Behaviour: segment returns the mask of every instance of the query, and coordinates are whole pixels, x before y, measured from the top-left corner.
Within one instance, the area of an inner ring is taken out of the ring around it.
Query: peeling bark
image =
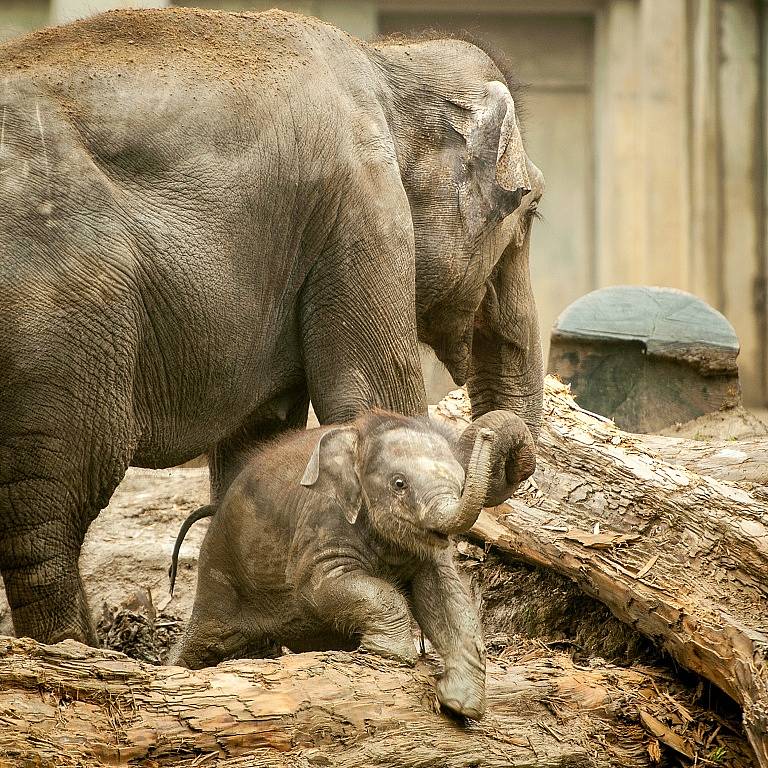
[[[656,642],[681,664],[711,681],[742,706],[745,729],[762,768],[768,768],[768,503],[759,493],[691,471],[682,465],[669,463],[661,457],[665,441],[622,432],[607,420],[594,417],[577,406],[564,386],[549,378],[546,391],[545,426],[540,437],[538,469],[532,481],[505,504],[481,516],[473,530],[475,536],[531,564],[553,570],[573,580],[583,592],[604,602],[614,615]],[[468,404],[461,392],[452,393],[438,407],[438,413],[453,418],[466,418]]]
[[[26,639],[3,638],[0,642],[0,764],[73,767],[129,762],[133,765],[304,766],[317,765],[352,766],[540,766],[651,765],[638,707],[661,706],[664,711],[672,707],[658,692],[662,676],[650,670],[631,670],[607,665],[578,669],[567,656],[542,649],[507,650],[489,663],[489,713],[480,723],[462,724],[435,710],[433,661],[423,660],[412,670],[367,654],[317,653],[290,655],[274,660],[238,661],[199,671],[147,665],[114,652],[93,649],[71,641],[48,647]]]
[[[768,484],[768,438],[756,438],[733,440],[704,441],[649,435],[638,436],[638,444],[646,451],[656,455],[671,464],[679,464],[698,474],[738,483],[762,485]]]

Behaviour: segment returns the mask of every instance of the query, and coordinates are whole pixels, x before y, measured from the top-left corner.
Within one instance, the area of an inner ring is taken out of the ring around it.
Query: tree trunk
[[[645,451],[653,454],[672,464],[680,464],[698,474],[738,483],[749,483],[759,485],[768,484],[768,438],[754,438],[735,440],[725,440],[705,441],[650,435],[637,435],[638,443]]]
[[[526,562],[558,572],[573,580],[584,593],[602,601],[616,617],[651,638],[683,665],[714,683],[742,706],[744,727],[762,768],[768,768],[768,505],[760,488],[751,490],[698,474],[682,465],[665,462],[664,455],[701,467],[701,456],[695,452],[681,455],[679,441],[628,434],[576,406],[565,387],[550,377],[547,381],[544,428],[540,437],[537,473],[509,502],[480,516],[473,535]],[[468,403],[460,391],[449,395],[438,407],[437,414],[466,420]],[[705,460],[711,467],[716,452]]]
[[[5,638],[0,643],[0,765],[95,766],[130,761],[130,765],[307,766],[499,766],[648,766],[652,762],[647,747],[658,739],[684,754],[693,755],[695,746],[663,726],[659,733],[650,727],[687,709],[664,692],[664,674],[648,669],[630,670],[607,664],[579,669],[566,655],[533,645],[507,650],[488,664],[489,712],[480,723],[462,724],[436,711],[433,661],[423,660],[412,670],[367,654],[317,653],[290,655],[274,660],[238,661],[199,671],[149,665],[110,651],[97,650],[69,641],[49,647],[30,640]]]

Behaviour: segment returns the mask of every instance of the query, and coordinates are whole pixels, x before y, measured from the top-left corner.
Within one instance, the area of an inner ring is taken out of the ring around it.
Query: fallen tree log
[[[205,764],[248,765],[471,765],[481,756],[488,765],[648,765],[659,741],[670,749],[705,756],[713,731],[696,746],[669,728],[674,719],[651,705],[661,699],[652,673],[615,667],[578,668],[565,656],[543,647],[533,660],[524,649],[489,664],[489,717],[467,729],[432,711],[434,666],[421,665],[415,673],[365,656],[317,653],[267,662],[241,662],[195,674],[158,668],[70,644],[48,648],[21,640],[0,647],[0,764],[75,766],[127,760],[148,766]],[[517,557],[564,575],[586,593],[604,601],[616,616],[652,638],[680,661],[715,682],[745,707],[745,727],[764,765],[764,706],[765,578],[765,509],[758,493],[696,475],[678,464],[701,467],[701,444],[692,458],[679,450],[693,442],[626,434],[580,410],[557,383],[549,381],[539,472],[511,503],[481,518],[476,534]],[[161,537],[147,550],[161,550],[167,528],[156,522],[141,532]],[[743,448],[732,443],[704,451],[716,473],[719,450]],[[462,400],[453,398],[439,409],[461,414]],[[147,512],[130,507],[130,520],[145,521]],[[152,510],[159,503],[144,489],[140,494]]]
[[[422,660],[415,671],[367,654],[321,653],[289,655],[273,660],[227,662],[216,668],[197,671],[144,664],[114,652],[94,649],[69,641],[52,646],[4,637],[0,642],[0,764],[73,767],[121,763],[151,766],[347,766],[537,766],[649,766],[661,743],[693,759],[695,745],[663,724],[662,720],[692,718],[685,706],[666,692],[664,674],[650,669],[626,669],[606,664],[579,668],[566,655],[531,645],[506,650],[488,663],[489,713],[480,723],[463,724],[435,711],[433,661]],[[736,765],[749,766],[735,739],[727,748]]]
[[[736,440],[722,440],[704,441],[653,435],[637,435],[637,445],[642,447],[644,451],[655,455],[669,463],[682,465],[697,474],[737,483],[761,485],[768,485],[768,438],[752,438]]]
[[[653,640],[681,664],[711,681],[741,705],[745,730],[762,768],[768,768],[768,502],[759,494],[664,461],[642,436],[624,433],[611,423],[578,408],[563,385],[548,377],[544,427],[539,441],[539,462],[534,478],[504,505],[483,514],[473,530],[474,536],[531,564],[553,570],[573,580],[584,593],[602,601],[615,616]],[[438,415],[466,420],[469,406],[462,392],[450,394],[437,408]]]

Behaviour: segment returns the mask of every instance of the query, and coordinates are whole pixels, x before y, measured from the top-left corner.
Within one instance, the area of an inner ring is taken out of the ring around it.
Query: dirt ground
[[[747,409],[742,406],[732,408],[708,414],[682,424],[676,424],[661,431],[660,434],[681,438],[696,440],[735,440],[762,437],[768,436],[768,411],[759,409]]]

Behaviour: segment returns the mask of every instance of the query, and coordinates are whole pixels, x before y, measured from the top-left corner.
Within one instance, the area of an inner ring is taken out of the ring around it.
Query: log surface
[[[734,440],[720,440],[706,441],[651,435],[637,435],[636,440],[637,446],[671,464],[679,464],[698,474],[729,481],[739,484],[768,485],[768,438],[753,438]],[[758,490],[758,495],[762,498],[768,491]]]
[[[423,659],[414,670],[363,653],[314,653],[288,655],[275,660],[239,661],[200,671],[147,665],[114,652],[94,649],[69,641],[50,647],[25,639],[2,638],[0,645],[0,764],[73,767],[129,762],[137,765],[302,766],[319,765],[356,766],[540,766],[650,765],[644,727],[626,716],[637,701],[646,709],[658,690],[652,671],[624,669],[608,665],[578,669],[567,656],[542,650],[513,658],[502,655],[489,663],[489,713],[480,723],[462,724],[435,710],[434,663]]]
[[[681,664],[714,683],[742,706],[745,729],[762,768],[768,768],[768,501],[760,492],[696,473],[682,465],[667,463],[645,437],[622,432],[611,422],[586,413],[572,400],[566,387],[548,377],[544,426],[539,443],[539,459],[535,478],[504,505],[483,514],[472,532],[479,538],[531,564],[551,569],[572,579],[584,593],[602,601],[620,619],[656,642]],[[466,419],[468,404],[461,391],[448,395],[437,411],[451,418]],[[663,444],[663,438],[654,438],[655,446]]]

